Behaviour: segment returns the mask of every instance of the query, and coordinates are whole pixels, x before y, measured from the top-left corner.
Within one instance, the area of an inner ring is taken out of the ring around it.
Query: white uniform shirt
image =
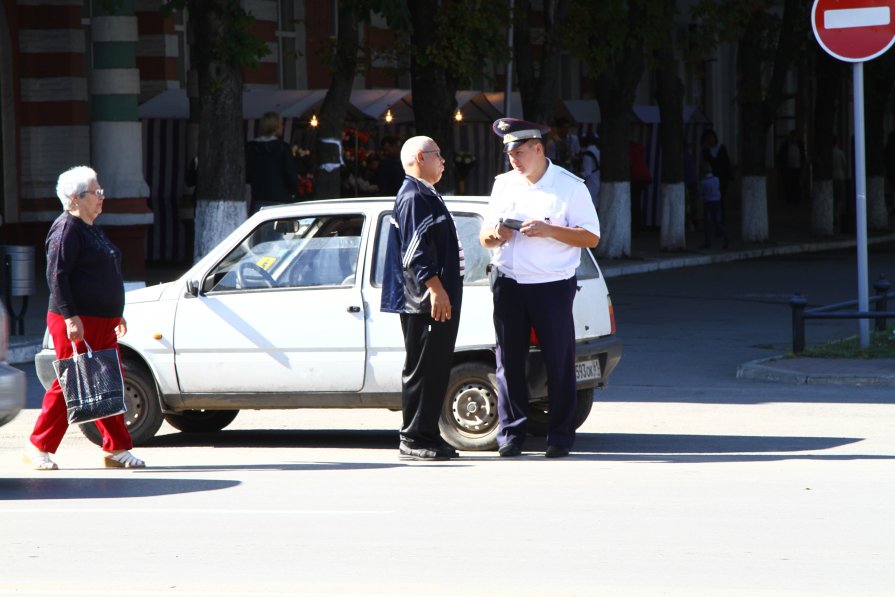
[[[548,161],[548,169],[534,185],[513,169],[496,177],[485,225],[496,226],[500,219],[545,220],[552,224],[585,229],[600,237],[600,225],[590,194],[580,178]],[[515,230],[512,239],[491,250],[491,262],[504,274],[523,284],[544,283],[567,279],[573,276],[580,262],[581,249],[550,238],[527,237]]]

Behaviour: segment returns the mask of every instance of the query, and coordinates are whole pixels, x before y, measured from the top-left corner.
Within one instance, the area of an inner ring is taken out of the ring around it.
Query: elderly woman
[[[47,325],[53,340],[57,359],[71,358],[73,341],[86,341],[94,351],[118,347],[117,338],[126,333],[126,324],[123,318],[124,296],[123,280],[120,268],[121,253],[94,222],[102,210],[104,196],[95,171],[87,166],[79,166],[62,173],[58,179],[56,191],[64,210],[52,225],[46,239],[47,275],[49,294]],[[24,453],[25,461],[37,470],[54,470],[58,468],[49,455],[56,452],[68,427],[66,406],[61,388],[57,379],[45,394],[42,409]],[[119,468],[143,468],[146,464],[129,452],[133,445],[122,414],[94,421],[103,436],[104,466]],[[79,353],[86,348],[79,345]]]

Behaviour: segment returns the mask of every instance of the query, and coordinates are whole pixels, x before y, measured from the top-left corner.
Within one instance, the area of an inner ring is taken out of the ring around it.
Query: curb
[[[670,252],[668,258],[646,258],[640,263],[608,263],[604,266],[598,258],[602,272],[606,278],[652,272],[677,268],[712,264],[782,255],[827,251],[855,247],[857,243],[855,239],[833,241],[822,241],[799,244],[790,244],[762,247],[699,255],[675,257]],[[867,239],[868,245],[895,241],[895,233],[876,236]]]
[[[812,368],[821,367],[826,364],[837,363],[838,359],[788,359],[781,356],[775,356],[748,362],[738,367],[735,378],[802,385],[831,385],[895,387],[895,371],[852,372],[840,371],[833,373],[826,372],[822,373],[804,370],[798,366],[807,362],[812,362]]]

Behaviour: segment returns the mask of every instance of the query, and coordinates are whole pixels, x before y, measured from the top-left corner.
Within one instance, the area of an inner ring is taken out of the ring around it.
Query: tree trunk
[[[456,108],[456,83],[444,67],[435,63],[429,56],[429,48],[435,44],[436,19],[439,3],[435,0],[407,0],[407,5],[410,12],[412,28],[411,41],[413,48],[411,56],[411,83],[417,135],[428,136],[436,142],[445,161],[445,170],[439,186],[443,194],[453,194],[455,189],[454,166],[453,115]]]
[[[741,148],[740,157],[743,172],[741,197],[742,205],[741,235],[744,242],[760,242],[768,240],[766,176],[765,160],[767,141],[768,127],[765,123],[764,109],[761,84],[761,50],[756,26],[750,25],[746,28],[743,38],[739,43],[737,57],[740,85]]]
[[[214,0],[189,0],[189,7],[194,39],[191,47],[196,56],[200,110],[199,114],[197,200],[194,258],[198,260],[246,218],[246,186],[244,157],[243,106],[243,81],[242,68],[238,65],[222,61],[211,51],[221,43],[226,33],[223,16],[226,3]]]
[[[743,175],[741,239],[745,242],[762,242],[768,240],[767,197],[767,170],[765,160],[769,130],[782,97],[787,72],[803,39],[796,31],[796,23],[807,22],[806,8],[800,0],[783,0],[783,11],[770,77],[765,90],[762,84],[765,74],[762,67],[762,57],[764,53],[761,42],[765,35],[763,28],[766,10],[760,7],[754,8],[752,17],[746,25],[741,39],[738,44],[738,79],[740,83],[740,109],[742,144],[740,153]]]
[[[660,64],[656,73],[657,81],[657,101],[659,106],[661,123],[659,132],[662,151],[661,198],[660,211],[661,215],[660,246],[662,250],[677,250],[685,248],[686,243],[685,234],[686,220],[685,203],[685,191],[683,183],[683,151],[684,145],[683,122],[683,103],[684,87],[677,74],[677,62],[674,57],[673,33],[670,29],[665,35],[665,46],[655,54]],[[669,19],[669,25],[673,27],[673,21]]]
[[[601,223],[601,240],[597,250],[599,257],[617,258],[631,255],[631,226],[632,222],[629,153],[629,144],[631,140],[631,113],[636,89],[644,70],[644,57],[641,47],[626,46],[597,78],[596,93],[601,112],[601,186],[599,215]],[[639,18],[640,14],[633,5],[628,16],[633,21]]]
[[[820,236],[831,236],[835,233],[834,226],[833,146],[834,129],[836,116],[836,102],[840,85],[840,63],[831,57],[818,45],[814,53],[814,69],[816,80],[814,104],[814,132],[812,146],[812,173],[814,180],[812,187],[811,200],[812,207],[811,228],[812,234]]]
[[[556,98],[560,83],[562,48],[559,33],[566,21],[570,0],[544,0],[543,43],[540,48],[542,58],[537,68],[533,54],[534,47],[528,18],[531,11],[531,0],[521,0],[516,3],[515,14],[520,16],[515,21],[513,42],[517,80],[522,102],[523,115],[512,115],[534,122],[550,125],[554,120]]]
[[[609,182],[601,181],[599,210],[598,214],[601,225],[601,237],[597,249],[598,256],[602,258],[619,258],[631,255],[631,198],[630,183],[626,181]]]
[[[886,108],[891,92],[893,78],[892,57],[887,55],[864,64],[865,126],[865,145],[867,188],[867,219],[868,229],[874,231],[888,230],[889,226],[885,195],[885,137],[884,133]]]
[[[336,198],[341,196],[341,141],[356,70],[359,41],[359,26],[357,10],[353,1],[344,0],[339,2],[338,29],[331,83],[322,103],[316,140],[315,144],[317,159],[314,194],[315,198]]]

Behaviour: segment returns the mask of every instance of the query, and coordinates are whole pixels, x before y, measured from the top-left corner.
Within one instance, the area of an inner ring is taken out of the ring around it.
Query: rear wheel
[[[236,410],[224,410],[220,411],[202,410],[189,410],[174,414],[168,414],[164,415],[165,420],[173,427],[183,432],[194,432],[198,433],[215,432],[222,430],[234,420],[240,411]]]
[[[153,377],[143,364],[134,359],[123,357],[122,361],[124,369],[124,398],[126,409],[124,416],[126,425],[135,446],[143,445],[153,438],[160,427],[163,421],[157,388]],[[97,445],[102,445],[102,435],[94,423],[90,422],[79,426],[82,433],[92,442]]]
[[[549,428],[549,411],[547,401],[531,404],[528,425],[528,432],[532,435],[540,437],[546,436]],[[577,390],[576,419],[576,429],[580,427],[587,419],[592,409],[594,396],[594,388]]]
[[[496,380],[494,367],[482,362],[468,362],[459,364],[452,369],[439,423],[441,435],[449,443],[459,450],[496,450],[498,423]]]

